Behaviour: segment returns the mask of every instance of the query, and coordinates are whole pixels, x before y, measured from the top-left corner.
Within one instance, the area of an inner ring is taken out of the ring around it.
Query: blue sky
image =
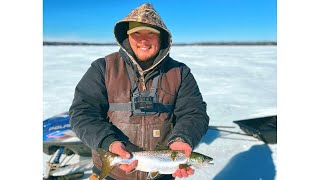
[[[177,0],[151,0],[147,1],[137,0],[89,0],[43,0],[43,39],[51,41],[75,41],[98,42],[114,42],[113,30],[115,23],[123,18],[134,9],[145,2],[151,3],[164,21],[166,25],[173,35],[173,43],[188,42],[186,43],[198,42],[221,41],[277,41],[277,0],[191,0],[187,1]]]

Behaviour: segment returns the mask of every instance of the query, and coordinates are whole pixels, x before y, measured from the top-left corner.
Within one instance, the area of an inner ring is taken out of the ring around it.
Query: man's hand
[[[125,159],[129,159],[131,156],[131,154],[123,149],[126,147],[120,142],[118,141],[114,141],[109,147],[109,151],[115,154],[117,154],[121,157]],[[127,172],[128,173],[132,171],[137,165],[138,161],[136,160],[129,164],[123,164],[119,165],[119,168]]]
[[[186,143],[177,141],[175,142],[174,142],[168,147],[172,150],[179,150],[183,151],[186,156],[189,157],[192,151],[192,149],[190,145]],[[187,167],[183,169],[179,169],[174,173],[172,175],[173,177],[177,177],[181,178],[183,177],[187,177],[194,174],[194,170],[192,168],[188,167]]]

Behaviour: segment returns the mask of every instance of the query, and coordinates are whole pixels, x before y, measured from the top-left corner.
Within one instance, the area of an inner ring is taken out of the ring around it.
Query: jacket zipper
[[[145,149],[145,137],[146,139],[145,135],[146,131],[145,122],[145,117],[144,116],[140,116],[142,117],[141,121],[142,120],[141,124],[142,126],[141,141],[143,149]]]

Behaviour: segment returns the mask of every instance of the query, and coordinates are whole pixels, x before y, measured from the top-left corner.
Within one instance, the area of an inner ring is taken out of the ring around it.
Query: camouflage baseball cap
[[[158,34],[161,32],[155,28],[157,27],[151,26],[153,25],[138,22],[132,21],[133,22],[129,22],[129,28],[127,32],[127,34],[129,34],[142,30],[148,30]]]

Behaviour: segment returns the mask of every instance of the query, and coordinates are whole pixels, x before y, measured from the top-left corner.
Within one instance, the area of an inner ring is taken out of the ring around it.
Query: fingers
[[[185,151],[184,149],[184,153],[188,158],[190,156],[192,152],[192,148],[188,145],[188,147],[186,147]]]
[[[117,154],[121,157],[127,159],[129,159],[131,157],[130,153],[126,151],[121,148],[118,149],[116,154]]]
[[[172,175],[173,177],[177,177],[181,178],[182,176],[181,171],[180,173],[180,169],[179,169],[173,174]]]
[[[121,142],[117,141],[116,141],[112,143],[109,148],[109,151],[113,153],[117,154],[121,157],[127,159],[129,159],[131,156],[132,155],[128,152],[124,150],[124,146]]]
[[[183,178],[190,176],[188,175],[192,175],[194,174],[194,170],[192,168],[188,167],[184,169],[179,169],[173,174],[172,175],[173,177],[177,177],[181,178],[185,177]]]
[[[182,142],[173,142],[170,146],[169,148],[173,150],[179,150],[183,151],[186,156],[189,157],[192,151],[192,149],[190,145],[186,143]]]
[[[187,171],[185,169],[182,169],[180,170],[182,177],[188,177]]]
[[[188,168],[187,166],[186,171],[188,175],[193,175],[194,173],[194,169],[193,169],[189,167]]]
[[[123,170],[128,173],[135,169],[138,163],[138,160],[133,161],[131,164],[123,164],[119,165],[119,168]]]

